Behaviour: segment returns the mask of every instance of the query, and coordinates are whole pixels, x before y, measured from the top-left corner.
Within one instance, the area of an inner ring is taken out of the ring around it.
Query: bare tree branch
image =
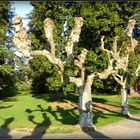
[[[127,46],[126,53],[129,54],[134,51],[134,50],[138,44],[138,41],[135,39],[131,38],[131,42],[129,46],[128,48]]]
[[[84,65],[85,60],[88,50],[84,49],[83,49],[80,55],[78,55],[76,60],[74,60],[74,64],[80,69],[84,68],[83,67],[83,63]]]
[[[137,70],[135,71],[135,75],[138,76],[139,76],[140,66],[140,65],[139,63]]]
[[[117,73],[116,72],[116,76],[120,78],[121,82],[123,80],[123,76],[122,76]]]
[[[113,42],[113,46],[112,47],[114,54],[117,54],[117,44],[118,36],[115,36],[115,40]]]
[[[54,26],[55,28],[54,21],[52,19],[48,18],[47,17],[44,21],[44,28],[45,34],[50,44],[51,48],[51,53],[54,57],[55,55],[55,47],[53,35]]]
[[[112,54],[112,51],[110,51],[104,48],[104,37],[106,36],[102,36],[101,39],[101,47],[100,45],[101,50],[106,52]]]
[[[94,79],[97,75],[94,73],[93,73],[89,75],[88,74],[86,82],[89,86],[92,85]]]
[[[130,19],[128,22],[128,27],[127,25],[128,30],[127,34],[131,39],[132,37],[132,33],[135,26],[136,22],[134,19]]]
[[[113,59],[109,60],[108,67],[108,68],[103,71],[99,73],[96,74],[98,75],[100,79],[107,79],[109,75],[116,73],[116,72],[113,68],[113,62],[114,60]]]
[[[64,71],[64,67],[63,62],[59,59],[55,57],[54,58],[54,54],[53,56],[49,51],[45,50],[35,50],[37,51],[32,51],[32,55],[41,55],[46,56],[51,63],[58,66],[60,69],[62,74]]]
[[[23,26],[21,25],[23,25],[22,21],[22,17],[20,16],[15,16],[14,20],[13,21],[14,26],[13,27],[15,28],[15,32],[13,38],[13,42],[15,46],[25,57],[29,58],[30,56],[31,48],[30,50],[31,42],[27,33],[26,27],[25,29]]]
[[[119,57],[116,62],[115,64],[116,64],[115,68],[116,70],[120,69],[124,69],[122,70],[127,71],[128,61],[129,55],[127,55],[125,56]]]
[[[72,82],[76,84],[78,88],[79,87],[83,86],[83,79],[82,78],[70,77],[69,78],[70,82]]]
[[[13,24],[14,24],[15,32],[13,39],[13,41],[15,45],[22,54],[26,57],[31,57],[31,55],[42,55],[46,56],[51,63],[55,65],[60,68],[59,72],[61,75],[62,76],[61,79],[63,79],[64,66],[62,61],[60,59],[56,58],[55,53],[55,49],[53,35],[54,23],[52,19],[48,18],[46,18],[44,22],[44,26],[45,34],[50,44],[51,48],[51,52],[50,52],[46,50],[41,50],[31,51],[29,42],[30,40],[26,30],[23,26],[22,28],[23,23],[22,22],[22,17],[18,16],[15,16]]]
[[[121,79],[119,78],[114,74],[112,74],[112,75],[118,84],[119,83],[121,85],[123,85],[122,77]]]
[[[75,17],[74,20],[75,23],[71,33],[69,37],[68,42],[65,48],[65,50],[67,54],[68,58],[71,54],[72,56],[73,50],[74,43],[79,42],[79,37],[81,32],[81,28],[83,25],[83,18],[81,17]]]
[[[133,52],[135,48],[138,44],[138,41],[132,37],[133,30],[135,27],[136,21],[134,19],[130,19],[128,22],[128,27],[127,25],[128,30],[127,35],[130,37],[131,41],[130,39],[131,42],[129,47],[127,48],[126,53],[128,53]]]

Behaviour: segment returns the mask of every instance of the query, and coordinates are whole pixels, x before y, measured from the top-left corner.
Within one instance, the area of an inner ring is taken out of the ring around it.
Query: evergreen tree
[[[0,23],[0,76],[1,74],[0,79],[0,86],[1,90],[0,90],[1,92],[3,88],[9,86],[13,86],[15,81],[14,62],[13,59],[13,54],[9,50],[11,47],[11,43],[10,38],[8,34],[9,30],[11,26],[10,19],[11,19],[11,15],[12,13],[10,11],[11,7],[10,2],[0,2],[0,20],[1,18]]]

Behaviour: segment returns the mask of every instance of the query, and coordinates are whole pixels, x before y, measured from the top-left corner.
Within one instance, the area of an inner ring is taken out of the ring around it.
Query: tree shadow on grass
[[[101,109],[103,110],[101,110],[93,108],[93,116],[94,114],[93,119],[93,123],[96,124],[97,124],[99,118],[104,118],[104,119],[108,117],[106,116],[112,116],[116,117],[116,116],[121,118],[125,118],[125,117],[120,111],[119,113],[117,109],[116,111],[103,107],[98,107]],[[107,113],[104,112],[107,111]]]
[[[42,138],[44,134],[45,134],[47,129],[49,128],[52,123],[50,118],[47,115],[47,113],[51,114],[55,119],[56,120],[62,123],[63,124],[67,124],[65,125],[72,124],[70,125],[78,123],[77,122],[78,116],[79,115],[75,114],[74,109],[65,109],[65,110],[62,108],[58,106],[57,106],[55,110],[54,111],[50,105],[47,109],[46,109],[41,106],[42,105],[37,105],[37,108],[33,110],[29,109],[27,109],[24,111],[30,114],[33,112],[39,111],[40,114],[42,114],[42,118],[43,118],[42,122],[36,122],[35,120],[35,116],[31,115],[28,116],[28,120],[34,124],[36,125],[36,126],[32,132],[33,133],[29,136],[22,137],[24,138],[22,139],[29,138]],[[58,113],[60,113],[60,115],[58,118]]]
[[[108,101],[105,99],[100,98],[92,97],[92,101],[95,102],[102,103],[106,103]]]
[[[0,131],[0,138],[11,138],[10,134],[9,136],[10,129],[9,131],[8,125],[14,121],[14,117],[9,117],[11,118],[6,119],[3,125],[1,126]]]
[[[1,105],[0,104],[0,109],[3,109],[12,107],[14,105],[7,105],[9,106]]]
[[[104,112],[97,109],[94,109],[93,113],[94,111],[93,115],[94,113],[93,120],[93,124],[97,124],[98,123],[98,119],[101,118],[106,118],[104,119],[109,118],[109,116],[113,117],[117,118],[116,117],[120,118],[120,122],[122,118],[123,119],[127,118],[129,120],[140,122],[140,119],[132,117],[126,117],[120,112],[115,111],[111,111],[107,110],[109,113],[104,114]],[[101,136],[99,131],[99,133],[97,133],[98,134],[100,135],[97,135],[96,134],[96,133],[93,132],[94,133],[89,132],[90,135],[94,137],[92,138],[100,138],[107,139],[105,138],[110,139],[108,137],[104,137],[104,134],[103,136],[101,132],[101,134]]]
[[[28,118],[29,121],[36,125],[36,126],[32,132],[33,133],[29,136],[26,136],[21,139],[32,138],[42,138],[46,131],[49,127],[51,124],[51,122],[48,116],[47,115],[47,111],[40,106],[42,105],[37,105],[38,108],[34,110],[27,109],[25,110],[26,112],[31,114],[33,112],[39,111],[42,116],[43,119],[42,122],[39,122],[35,121],[35,116],[33,115],[29,115]]]
[[[78,98],[80,98],[76,95],[72,94],[67,95],[61,94],[46,94],[48,95],[44,94],[46,95],[32,95],[32,97],[39,99],[46,100],[44,101],[51,102],[65,102],[65,100],[67,100],[72,101],[77,103],[78,102]]]
[[[129,105],[129,108],[140,110],[140,108],[136,107],[133,105]]]
[[[77,110],[77,107],[68,109],[61,108],[60,106],[56,106],[56,110],[52,109],[52,107],[50,106],[46,109],[41,109],[43,108],[39,105],[38,104],[38,108],[33,111],[45,110],[43,111],[50,113],[55,119],[56,120],[62,123],[62,124],[69,125],[74,125],[78,124],[79,120],[79,115],[75,113],[74,109],[75,110]],[[73,101],[77,103],[78,101],[78,96],[72,95],[71,95],[68,97],[61,97],[57,98],[57,97],[53,95],[49,95],[48,98],[46,95],[42,97],[43,96],[39,96],[35,95],[34,97],[36,98],[40,98],[48,102],[65,102],[65,98],[67,100]],[[101,133],[97,131],[90,131],[88,132],[82,131],[91,137],[94,138],[104,138],[108,139],[110,138]],[[93,112],[97,114],[95,114],[93,119],[93,123],[96,124],[99,117],[106,118],[101,111],[98,110],[97,112]],[[94,98],[95,101],[98,102],[104,103],[108,101],[104,99],[102,99]],[[32,112],[29,109],[25,111]],[[57,112],[61,114],[58,116]]]
[[[54,116],[55,120],[56,120],[62,123],[62,124],[69,125],[76,125],[77,124],[79,115],[78,115],[73,111],[76,110],[78,109],[76,108],[74,108],[64,109],[58,106],[56,106],[56,111],[53,111],[50,105],[48,108],[48,112],[52,114]],[[59,112],[60,113],[60,117],[58,117],[57,113]]]

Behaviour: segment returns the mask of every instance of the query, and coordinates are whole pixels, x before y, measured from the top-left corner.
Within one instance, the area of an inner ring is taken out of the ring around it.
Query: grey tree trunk
[[[126,88],[122,87],[121,91],[122,103],[121,102],[122,110],[122,114],[124,115],[128,115],[129,114],[128,107],[128,96]]]
[[[122,101],[121,99],[122,103],[121,101],[122,110],[122,114],[128,117],[130,117],[131,116],[129,112],[128,99],[128,92],[126,82],[127,82],[127,78],[125,78],[121,91],[121,95]]]
[[[96,128],[93,124],[92,113],[92,102],[91,89],[91,85],[92,83],[88,81],[87,81],[85,85],[80,87],[79,88],[80,95],[79,98],[79,105],[80,117],[79,124],[82,130],[85,131],[91,131],[96,130]]]

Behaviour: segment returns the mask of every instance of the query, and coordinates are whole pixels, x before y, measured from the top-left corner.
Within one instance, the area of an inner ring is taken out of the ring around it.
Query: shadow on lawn
[[[32,95],[32,97],[39,99],[46,100],[44,101],[51,102],[57,102],[55,101],[60,102],[65,102],[65,100],[67,100],[72,101],[77,103],[78,101],[79,96],[77,95],[71,94],[67,95],[61,94],[46,94],[48,95],[44,94],[46,95]]]
[[[0,138],[11,138],[10,134],[9,136],[10,129],[9,131],[8,125],[14,121],[14,117],[9,117],[11,118],[6,119],[2,126],[1,125],[0,132]]]
[[[134,121],[136,121],[140,122],[140,119],[132,117],[130,117],[127,119]]]
[[[108,101],[105,99],[100,98],[92,97],[92,101],[95,102],[102,103],[106,103]]]
[[[51,114],[55,119],[55,120],[59,121],[63,124],[76,124],[78,120],[77,121],[78,116],[79,115],[75,114],[74,109],[68,109],[64,110],[64,109],[58,106],[57,105],[56,110],[52,110],[52,107],[50,106],[46,109],[44,109],[41,105],[37,105],[37,109],[32,110],[30,109],[26,109],[25,111],[30,114],[33,112],[39,111],[40,114],[42,114],[42,118],[43,118],[42,122],[36,122],[35,120],[35,116],[31,115],[28,116],[28,120],[36,125],[36,126],[32,132],[33,133],[29,136],[23,137],[23,139],[28,138],[42,138],[44,134],[45,134],[47,129],[49,128],[51,124],[51,120],[50,119],[47,115],[47,113]],[[59,115],[56,113],[60,113],[60,114],[61,117],[56,116]]]
[[[129,108],[134,109],[140,110],[140,108],[136,107],[133,105],[129,105]]]
[[[40,113],[41,115],[42,113],[43,121],[40,123],[36,122],[35,120],[35,116],[31,115],[28,116],[28,120],[35,124],[36,126],[32,132],[33,133],[29,136],[24,137],[21,139],[30,138],[39,138],[41,139],[45,133],[48,128],[49,128],[51,124],[51,120],[50,119],[47,115],[47,113],[51,114],[55,119],[55,120],[59,121],[63,124],[68,125],[76,125],[79,119],[79,115],[78,115],[73,111],[78,108],[66,109],[64,109],[58,106],[57,105],[55,110],[54,111],[50,105],[47,109],[46,109],[41,106],[42,105],[37,105],[37,108],[33,110],[29,109],[26,109],[25,111],[30,114],[33,112],[39,111]],[[108,138],[108,139],[110,138],[101,133],[97,131],[93,131],[87,132],[84,131],[84,133],[86,133],[88,135],[93,138]],[[58,118],[58,114],[56,113],[60,113],[60,115]]]
[[[31,114],[33,112],[39,111],[42,116],[43,119],[42,122],[39,122],[35,121],[35,116],[33,115],[29,115],[28,118],[29,121],[36,125],[36,126],[32,132],[33,133],[29,136],[26,136],[21,139],[30,138],[42,138],[46,131],[49,127],[51,124],[51,122],[48,116],[47,115],[47,110],[45,110],[45,109],[40,106],[42,105],[37,105],[38,108],[34,110],[27,109],[25,110],[26,112]]]
[[[95,109],[93,106],[93,124],[97,125],[96,124],[98,123],[98,119],[100,118],[104,118],[105,119],[109,117],[107,116],[112,116],[121,118],[125,118],[122,114],[121,112],[115,111],[109,109],[104,107],[101,107],[99,108],[103,110],[101,110]],[[107,113],[104,113],[104,111],[107,111]]]
[[[49,113],[55,118],[55,120],[59,121],[63,124],[70,125],[76,125],[78,123],[79,119],[79,115],[75,114],[74,110],[77,110],[77,106],[76,108],[68,109],[64,109],[58,106],[56,106],[56,110],[54,111],[50,105],[47,109],[43,109],[40,104],[39,106],[38,104],[37,109],[33,110],[27,109],[26,112],[31,113],[34,111],[40,111],[42,114],[42,112]],[[37,95],[33,95],[33,97],[40,99],[42,99],[48,102],[53,102],[57,101],[58,102],[66,102],[66,100],[69,100],[77,103],[78,101],[78,96],[74,95],[65,96],[53,95],[46,96],[46,95],[42,97],[43,96]],[[95,138],[108,138],[108,139],[110,138],[101,133],[97,131],[93,131],[87,132],[84,131],[84,133],[88,134],[90,137]],[[94,112],[93,123],[96,124],[99,117],[103,118],[107,118],[106,117],[101,110],[97,110],[95,111]],[[107,101],[107,100],[94,97],[93,100],[93,102],[106,103]],[[45,130],[46,129],[50,127],[46,124],[46,125],[42,123],[42,125],[46,126]],[[59,112],[61,117],[58,117],[57,113]],[[50,122],[49,126],[51,124],[51,122],[49,118],[48,117],[48,121]],[[40,127],[41,126],[37,125],[36,128]],[[105,110],[107,108],[101,108]],[[32,134],[35,132],[34,130]],[[117,115],[118,114],[114,115],[117,116]],[[41,138],[43,135],[40,137]],[[56,97],[57,96],[59,97]]]
[[[52,109],[52,107],[50,106],[46,109],[44,109],[41,105],[37,105],[37,108],[33,110],[27,109],[26,108],[26,112],[31,113],[37,111],[38,111],[42,114],[43,120],[41,123],[34,122],[35,116],[31,115],[28,116],[28,120],[35,124],[36,126],[32,133],[32,135],[28,137],[24,137],[26,138],[30,138],[33,137],[42,138],[46,131],[50,126],[51,125],[51,121],[49,117],[48,118],[47,113],[51,114],[55,119],[63,124],[69,125],[73,125],[77,124],[79,119],[79,115],[76,114],[74,110],[76,109],[77,111],[77,108],[68,109],[64,109],[58,106],[56,106],[56,110]],[[99,118],[103,118],[105,119],[109,117],[109,116],[113,117],[124,118],[120,111],[119,113],[118,110],[111,110],[110,108],[106,108],[101,106],[99,106],[100,109],[95,109],[93,105],[93,124],[97,124]],[[48,102],[56,102],[54,101],[61,102],[66,102],[66,100],[69,100],[77,103],[78,101],[78,96],[73,95],[67,96],[59,96],[57,97],[53,95],[46,96],[40,96],[34,95],[33,97],[40,99],[42,99]],[[110,138],[101,133],[97,131],[93,131],[87,132],[83,131],[87,134],[93,138],[105,138],[109,139]],[[94,97],[92,102],[105,103],[107,102],[107,100]],[[121,107],[120,105],[116,105],[108,104],[106,105],[111,105],[115,107]],[[57,113],[60,113],[59,118]],[[104,113],[104,111],[108,112],[109,113]],[[103,110],[100,110],[101,108]]]
[[[3,109],[12,107],[14,105],[7,105],[9,106],[1,105],[0,104],[0,109]]]

